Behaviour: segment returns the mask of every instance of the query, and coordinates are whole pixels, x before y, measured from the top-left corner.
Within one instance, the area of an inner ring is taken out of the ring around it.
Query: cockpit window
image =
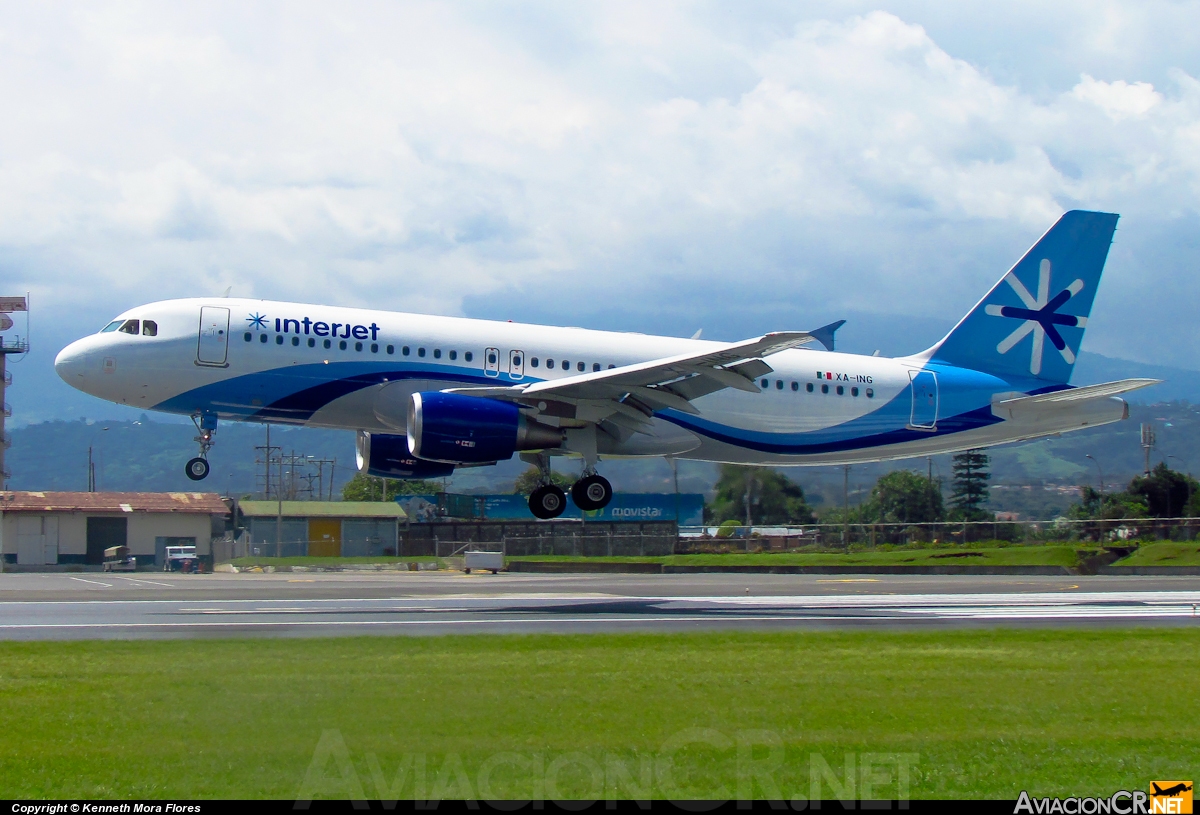
[[[116,330],[123,324],[124,320],[115,320],[104,327],[100,333],[106,333],[111,332]]]
[[[139,334],[139,320],[133,319],[135,320],[128,320],[118,329],[123,333],[135,335]]]
[[[155,321],[149,320],[142,320],[142,332],[143,336],[148,336],[152,337],[157,336],[157,325]]]

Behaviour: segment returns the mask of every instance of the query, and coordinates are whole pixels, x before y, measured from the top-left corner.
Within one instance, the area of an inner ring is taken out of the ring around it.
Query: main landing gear
[[[541,473],[541,484],[529,496],[529,507],[534,516],[543,520],[553,519],[560,516],[566,508],[566,492],[551,481],[549,457],[541,453],[537,457],[537,465]],[[602,509],[610,503],[613,495],[612,487],[609,481],[588,468],[583,475],[571,488],[571,497],[576,506],[583,511],[592,511]]]
[[[210,471],[210,466],[207,460],[208,452],[214,444],[212,438],[217,426],[217,417],[212,414],[193,414],[192,419],[199,433],[194,439],[200,446],[199,455],[189,460],[185,466],[185,473],[190,480],[197,481],[205,479]]]

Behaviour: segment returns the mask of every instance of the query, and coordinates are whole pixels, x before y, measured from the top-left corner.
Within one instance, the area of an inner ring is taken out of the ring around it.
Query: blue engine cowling
[[[408,452],[420,458],[448,462],[477,463],[507,460],[518,450],[550,449],[560,447],[563,442],[563,431],[528,419],[514,403],[493,399],[438,392],[420,392],[412,395],[407,416]]]
[[[401,479],[414,479],[439,478],[451,475],[456,467],[452,464],[425,460],[413,456],[408,449],[408,440],[406,436],[374,433],[359,430],[356,441],[356,458],[359,471],[374,476]]]

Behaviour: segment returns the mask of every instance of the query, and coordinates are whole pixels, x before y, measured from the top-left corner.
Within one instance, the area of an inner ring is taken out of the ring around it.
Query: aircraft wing
[[[576,418],[586,421],[598,421],[617,413],[639,424],[645,424],[655,410],[673,408],[691,414],[700,413],[690,400],[729,387],[756,393],[760,391],[753,380],[774,370],[761,358],[814,341],[810,332],[772,332],[756,339],[723,345],[700,353],[685,354],[547,381],[508,387],[452,388],[444,392],[504,399],[535,405],[541,402],[562,402],[585,408]]]

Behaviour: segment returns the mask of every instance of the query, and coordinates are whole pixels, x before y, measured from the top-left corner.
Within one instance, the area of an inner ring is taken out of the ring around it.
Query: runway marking
[[[875,578],[852,578],[850,579],[819,579],[814,582],[819,584],[824,583],[872,583],[881,582]]]
[[[113,584],[105,583],[97,581],[87,580],[82,578],[72,577],[67,578],[73,580],[108,587],[113,587]]]
[[[171,588],[176,588],[175,584],[169,584],[142,579],[138,579],[118,576],[113,576],[118,579],[128,580],[137,583],[143,583]]]

